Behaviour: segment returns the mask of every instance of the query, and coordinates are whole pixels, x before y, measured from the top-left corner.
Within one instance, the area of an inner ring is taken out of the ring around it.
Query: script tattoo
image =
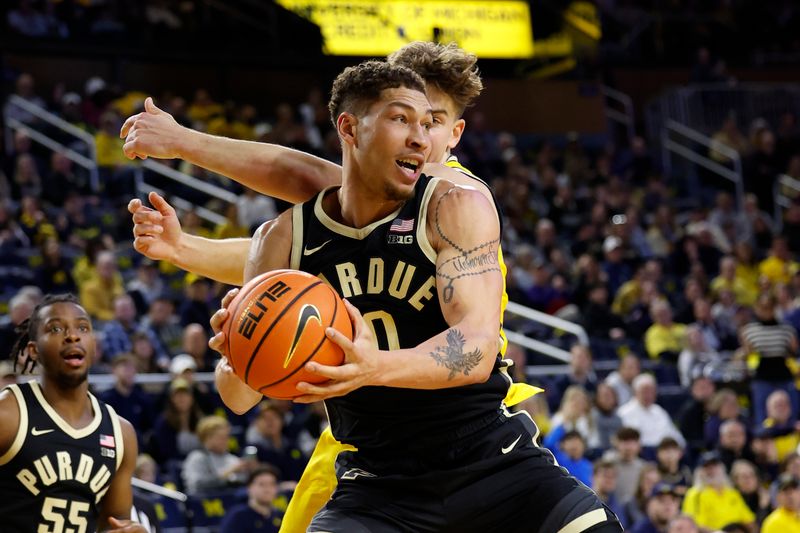
[[[446,338],[447,342],[447,346],[438,346],[429,354],[439,366],[445,366],[450,372],[447,380],[452,380],[457,373],[462,373],[467,376],[480,362],[482,358],[482,352],[477,348],[473,351],[464,353],[465,337],[458,329],[449,329]]]
[[[442,239],[460,253],[456,256],[446,261],[439,266],[436,273],[437,277],[448,281],[442,291],[444,303],[451,303],[454,292],[454,282],[459,279],[470,276],[477,276],[493,271],[499,272],[497,248],[500,242],[499,238],[478,245],[470,249],[465,249],[446,236],[440,225],[439,220],[440,209],[442,201],[455,187],[442,194],[437,203],[435,214],[435,229]]]

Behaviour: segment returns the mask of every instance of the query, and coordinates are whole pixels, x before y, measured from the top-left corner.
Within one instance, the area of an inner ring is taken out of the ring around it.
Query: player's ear
[[[21,353],[22,357],[25,361],[29,360],[38,361],[39,352],[37,344],[33,341],[29,341],[23,349]]]
[[[350,113],[344,112],[339,115],[337,122],[337,131],[340,138],[343,142],[356,146],[357,146],[357,130],[358,118]]]
[[[448,144],[448,149],[453,150],[458,144],[463,134],[465,127],[465,120],[462,118],[456,121],[453,126],[451,131],[451,135]]]

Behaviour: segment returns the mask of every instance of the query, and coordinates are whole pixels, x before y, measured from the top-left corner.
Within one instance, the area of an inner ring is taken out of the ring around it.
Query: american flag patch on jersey
[[[404,219],[396,218],[392,223],[388,231],[395,232],[408,232],[413,230],[414,219]]]
[[[113,436],[109,435],[105,435],[101,434],[100,437],[100,445],[103,446],[113,448],[115,447],[115,440]]]

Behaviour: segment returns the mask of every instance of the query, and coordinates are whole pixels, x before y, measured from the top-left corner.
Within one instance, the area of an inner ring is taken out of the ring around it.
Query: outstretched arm
[[[375,349],[370,329],[356,309],[347,302],[347,308],[353,321],[355,334],[352,342],[331,328],[325,332],[346,351],[346,363],[338,368],[308,362],[307,369],[333,380],[323,385],[299,384],[297,388],[306,394],[295,401],[310,402],[345,394],[362,386],[371,385],[424,389],[448,388],[482,382],[489,378],[499,348],[500,310],[503,287],[502,278],[498,264],[499,224],[493,205],[478,191],[443,182],[437,189],[429,207],[428,233],[436,254],[436,289],[444,316],[450,328],[413,348],[388,352]]]
[[[228,177],[261,193],[294,203],[298,203],[306,200],[327,186],[341,183],[341,167],[321,158],[279,145],[238,140],[210,135],[181,126],[170,114],[155,106],[150,96],[145,101],[145,111],[129,117],[122,126],[119,136],[125,139],[123,150],[128,158],[182,159],[204,168]]]
[[[148,199],[154,208],[147,207],[138,199],[131,200],[128,205],[128,209],[132,214],[134,225],[134,249],[153,260],[165,260],[184,270],[225,283],[235,285],[242,285],[243,281],[242,277],[251,239],[209,239],[184,233],[174,208],[162,197],[154,192],[150,192]]]

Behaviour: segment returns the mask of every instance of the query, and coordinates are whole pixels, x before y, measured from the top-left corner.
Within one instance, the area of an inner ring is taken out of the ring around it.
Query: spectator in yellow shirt
[[[741,279],[745,285],[753,291],[758,292],[758,280],[759,276],[758,265],[756,261],[752,246],[748,242],[740,241],[734,246],[734,254],[736,258],[736,275],[737,279]]]
[[[105,321],[114,319],[114,299],[125,292],[122,280],[117,269],[116,262],[113,252],[103,251],[98,254],[96,262],[96,276],[91,278],[80,287],[80,297],[81,303],[91,317],[96,320]]]
[[[778,492],[776,497],[778,505],[777,509],[767,516],[762,525],[761,533],[777,533],[800,532],[800,480],[790,474],[783,474],[778,481]]]
[[[650,311],[654,323],[645,331],[645,345],[648,355],[654,359],[663,359],[676,362],[680,351],[684,348],[686,335],[686,325],[674,323],[670,304],[665,300],[657,300],[651,304]]]
[[[736,259],[732,256],[725,256],[720,261],[720,274],[711,281],[710,287],[712,294],[716,297],[725,290],[729,290],[733,292],[737,304],[745,306],[753,306],[758,295],[757,288],[749,283],[745,280],[737,276]]]
[[[687,492],[684,499],[682,508],[683,512],[692,517],[699,527],[714,530],[720,529],[729,524],[737,522],[745,524],[754,524],[755,516],[736,489],[732,487],[719,456],[716,452],[708,452],[702,455],[696,472],[694,485]]]
[[[800,269],[800,264],[793,260],[791,256],[786,238],[782,236],[776,236],[773,241],[768,257],[761,262],[758,267],[759,275],[769,279],[772,285],[780,283],[785,284],[789,284],[794,273]]]

